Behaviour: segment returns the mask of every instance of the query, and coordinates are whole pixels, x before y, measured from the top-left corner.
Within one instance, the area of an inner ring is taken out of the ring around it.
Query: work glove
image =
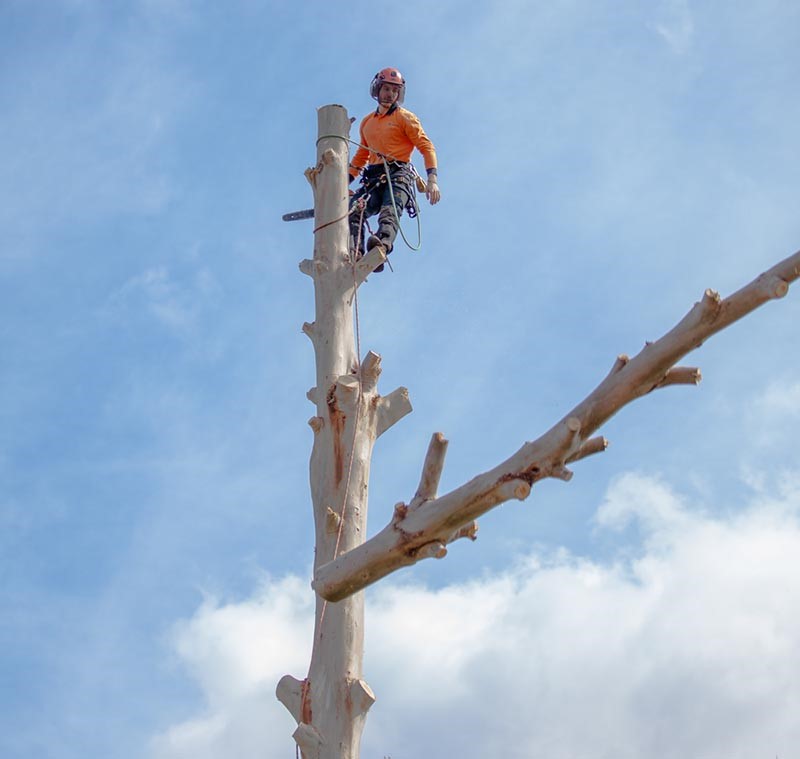
[[[426,195],[431,205],[438,203],[441,198],[441,193],[437,182],[437,178],[435,174],[430,174],[427,179],[427,186]]]

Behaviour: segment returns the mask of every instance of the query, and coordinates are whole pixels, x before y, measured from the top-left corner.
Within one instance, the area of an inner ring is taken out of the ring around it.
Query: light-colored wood
[[[658,341],[649,344],[634,358],[618,355],[609,373],[586,399],[536,441],[525,443],[512,457],[443,496],[437,495],[448,443],[440,432],[432,435],[417,490],[410,503],[396,503],[389,524],[371,539],[365,540],[369,473],[372,451],[377,438],[412,410],[407,390],[401,387],[382,398],[377,391],[381,357],[369,351],[361,364],[355,342],[353,308],[358,288],[387,256],[379,245],[355,263],[350,259],[346,171],[350,122],[344,107],[333,105],[320,109],[317,165],[304,172],[314,191],[315,219],[314,257],[300,263],[300,270],[314,281],[316,320],[301,327],[314,345],[317,383],[306,394],[317,410],[309,422],[315,436],[309,470],[316,538],[313,586],[317,593],[312,657],[307,677],[301,680],[286,674],[277,685],[276,695],[298,724],[293,736],[304,759],[357,759],[366,714],[376,698],[362,676],[364,633],[363,589],[380,578],[425,558],[444,558],[448,544],[460,538],[477,539],[477,517],[507,500],[526,500],[534,483],[549,476],[569,480],[573,473],[565,466],[606,449],[606,439],[592,434],[622,407],[655,389],[678,384],[697,384],[701,377],[697,368],[676,366],[677,361],[709,337],[769,300],[784,296],[800,274],[800,253],[794,254],[725,300],[710,289],[680,322]]]
[[[425,502],[436,497],[441,476],[444,466],[448,442],[441,433],[437,432],[432,436],[426,456],[420,481],[417,491],[411,504],[413,509]]]
[[[276,695],[279,701],[283,704],[299,724],[302,720],[302,702],[303,682],[289,675],[285,675],[279,682],[276,689]]]
[[[428,556],[439,556],[441,551],[431,549],[435,545],[445,545],[453,534],[487,511],[511,498],[524,499],[532,484],[548,476],[568,480],[573,476],[565,465],[606,449],[606,439],[589,437],[604,423],[625,405],[655,389],[676,384],[697,384],[701,377],[699,369],[674,366],[678,361],[710,337],[769,300],[785,296],[790,283],[800,277],[800,255],[799,251],[775,266],[725,300],[709,289],[702,298],[674,328],[657,341],[648,343],[636,357],[618,356],[608,375],[589,396],[539,439],[524,445],[506,461],[447,494],[437,498],[423,498],[416,507],[398,514],[397,508],[391,522],[371,539],[319,568],[315,574],[313,587],[321,596],[333,600],[342,599],[398,569]],[[442,463],[425,464],[433,469]]]
[[[373,445],[378,435],[411,409],[404,389],[382,399],[376,390],[381,358],[370,352],[361,367],[354,337],[353,301],[357,286],[386,256],[378,252],[353,265],[349,255],[348,192],[346,173],[350,121],[344,108],[332,104],[318,111],[318,164],[305,173],[314,191],[315,222],[314,257],[299,264],[302,272],[313,279],[315,294],[315,320],[301,327],[315,349],[316,385],[306,394],[317,410],[309,423],[315,435],[310,464],[310,485],[316,533],[315,569],[363,542],[366,529],[369,471]],[[375,698],[362,676],[363,642],[363,594],[355,594],[336,604],[317,597],[312,655],[307,677],[301,680],[285,675],[275,693],[299,725],[293,735],[304,759],[357,759],[366,712]]]

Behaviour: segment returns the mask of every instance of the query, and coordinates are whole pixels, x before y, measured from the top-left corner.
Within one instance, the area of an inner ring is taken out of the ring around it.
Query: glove
[[[435,174],[430,174],[427,179],[427,186],[426,195],[431,205],[437,204],[441,198],[441,193],[437,182],[437,178]]]

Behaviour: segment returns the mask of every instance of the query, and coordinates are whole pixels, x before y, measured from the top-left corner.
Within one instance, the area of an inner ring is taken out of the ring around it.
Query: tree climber
[[[378,103],[376,110],[364,117],[360,125],[360,145],[350,162],[349,173],[351,183],[363,170],[360,188],[352,195],[350,221],[351,247],[359,258],[364,252],[365,219],[378,214],[378,231],[366,240],[367,251],[378,245],[382,245],[387,254],[391,252],[404,208],[414,209],[414,170],[410,160],[414,147],[422,154],[427,172],[426,195],[432,205],[439,202],[441,195],[437,181],[437,159],[435,149],[415,114],[401,107],[405,93],[405,81],[398,69],[386,68],[375,74],[370,87],[370,94]],[[383,271],[382,263],[374,271]],[[363,200],[362,206],[356,205]]]

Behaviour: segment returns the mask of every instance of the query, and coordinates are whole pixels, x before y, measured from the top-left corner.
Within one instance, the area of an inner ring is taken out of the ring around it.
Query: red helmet
[[[405,81],[400,71],[394,68],[385,68],[377,73],[373,79],[370,88],[370,94],[373,99],[377,100],[381,85],[386,83],[399,85],[399,92],[397,101],[398,105],[403,103],[405,92]]]

